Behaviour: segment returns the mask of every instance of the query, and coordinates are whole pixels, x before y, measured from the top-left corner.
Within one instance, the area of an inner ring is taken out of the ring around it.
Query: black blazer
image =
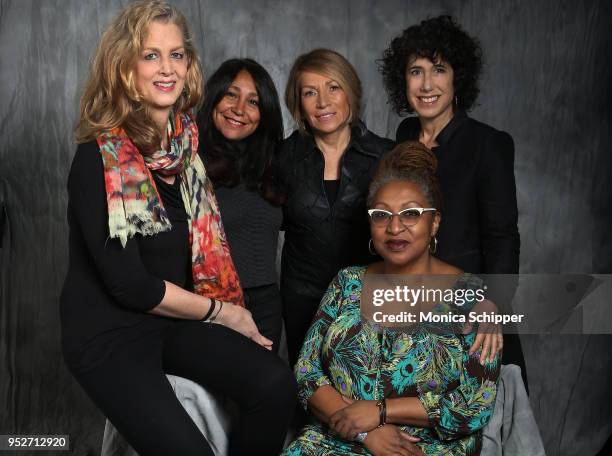
[[[437,257],[468,272],[494,274],[518,273],[519,263],[520,240],[517,224],[518,216],[514,170],[514,144],[510,135],[470,118],[464,112],[458,112],[436,138],[439,146],[432,149],[438,159],[437,175],[440,181],[444,202],[441,210],[442,218],[438,236],[438,246]],[[418,118],[411,117],[404,120],[398,128],[396,138],[398,143],[408,140],[418,140],[420,129]]]

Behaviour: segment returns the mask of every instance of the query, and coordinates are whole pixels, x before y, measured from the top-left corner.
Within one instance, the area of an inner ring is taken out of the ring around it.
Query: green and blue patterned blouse
[[[404,431],[421,439],[417,444],[426,455],[479,455],[482,439],[481,431],[491,417],[494,409],[501,354],[491,363],[486,362],[483,367],[479,362],[479,351],[469,357],[468,352],[476,333],[464,335],[451,332],[429,332],[423,327],[410,332],[377,326],[361,318],[360,301],[365,267],[350,267],[340,271],[327,290],[305,339],[295,371],[299,387],[299,398],[305,408],[309,399],[320,386],[330,384],[343,395],[358,400],[377,400],[382,398],[417,397],[427,412],[431,427],[425,428],[401,426]],[[344,440],[330,432],[326,426],[315,421],[305,427],[283,454],[287,456],[370,455],[369,451],[360,443]],[[465,289],[478,289],[482,284],[479,278],[466,274],[460,278],[457,285]],[[461,312],[468,312],[475,302],[463,306]]]

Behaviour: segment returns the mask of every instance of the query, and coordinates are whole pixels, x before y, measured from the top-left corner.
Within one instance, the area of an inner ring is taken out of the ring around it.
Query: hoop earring
[[[374,250],[373,245],[372,239],[370,238],[368,245],[368,249],[370,254],[374,256],[378,255],[376,254],[378,253]]]
[[[430,240],[429,246],[429,250],[430,254],[435,254],[437,250],[438,242],[436,236],[433,236],[432,239],[434,241],[433,246],[433,250],[432,247],[431,241]]]
[[[455,102],[455,107],[458,108],[458,96],[456,95],[454,100]]]

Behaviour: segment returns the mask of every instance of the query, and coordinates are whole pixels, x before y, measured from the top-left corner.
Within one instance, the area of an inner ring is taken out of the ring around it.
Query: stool
[[[178,399],[189,415],[205,437],[216,456],[226,456],[228,447],[228,438],[230,426],[230,415],[224,406],[226,401],[221,397],[207,391],[200,385],[190,380],[178,376],[166,375],[172,386]],[[138,456],[138,454],[119,433],[110,421],[106,419],[101,456]]]

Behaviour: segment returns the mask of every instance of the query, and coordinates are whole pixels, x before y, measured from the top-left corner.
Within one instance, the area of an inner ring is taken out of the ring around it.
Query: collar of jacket
[[[451,140],[454,135],[465,122],[468,118],[467,114],[463,111],[457,111],[449,123],[437,134],[436,141],[440,147],[444,147]],[[421,128],[420,122],[418,120],[417,116],[410,118],[409,131],[408,137],[409,139],[418,141]]]
[[[345,151],[354,150],[360,153],[376,159],[380,155],[375,152],[367,149],[364,144],[367,139],[368,130],[365,124],[362,120],[358,119],[351,123],[351,137],[348,145]],[[312,134],[308,132],[306,133],[299,133],[308,138],[307,141],[308,146],[305,150],[310,151],[319,150]]]

